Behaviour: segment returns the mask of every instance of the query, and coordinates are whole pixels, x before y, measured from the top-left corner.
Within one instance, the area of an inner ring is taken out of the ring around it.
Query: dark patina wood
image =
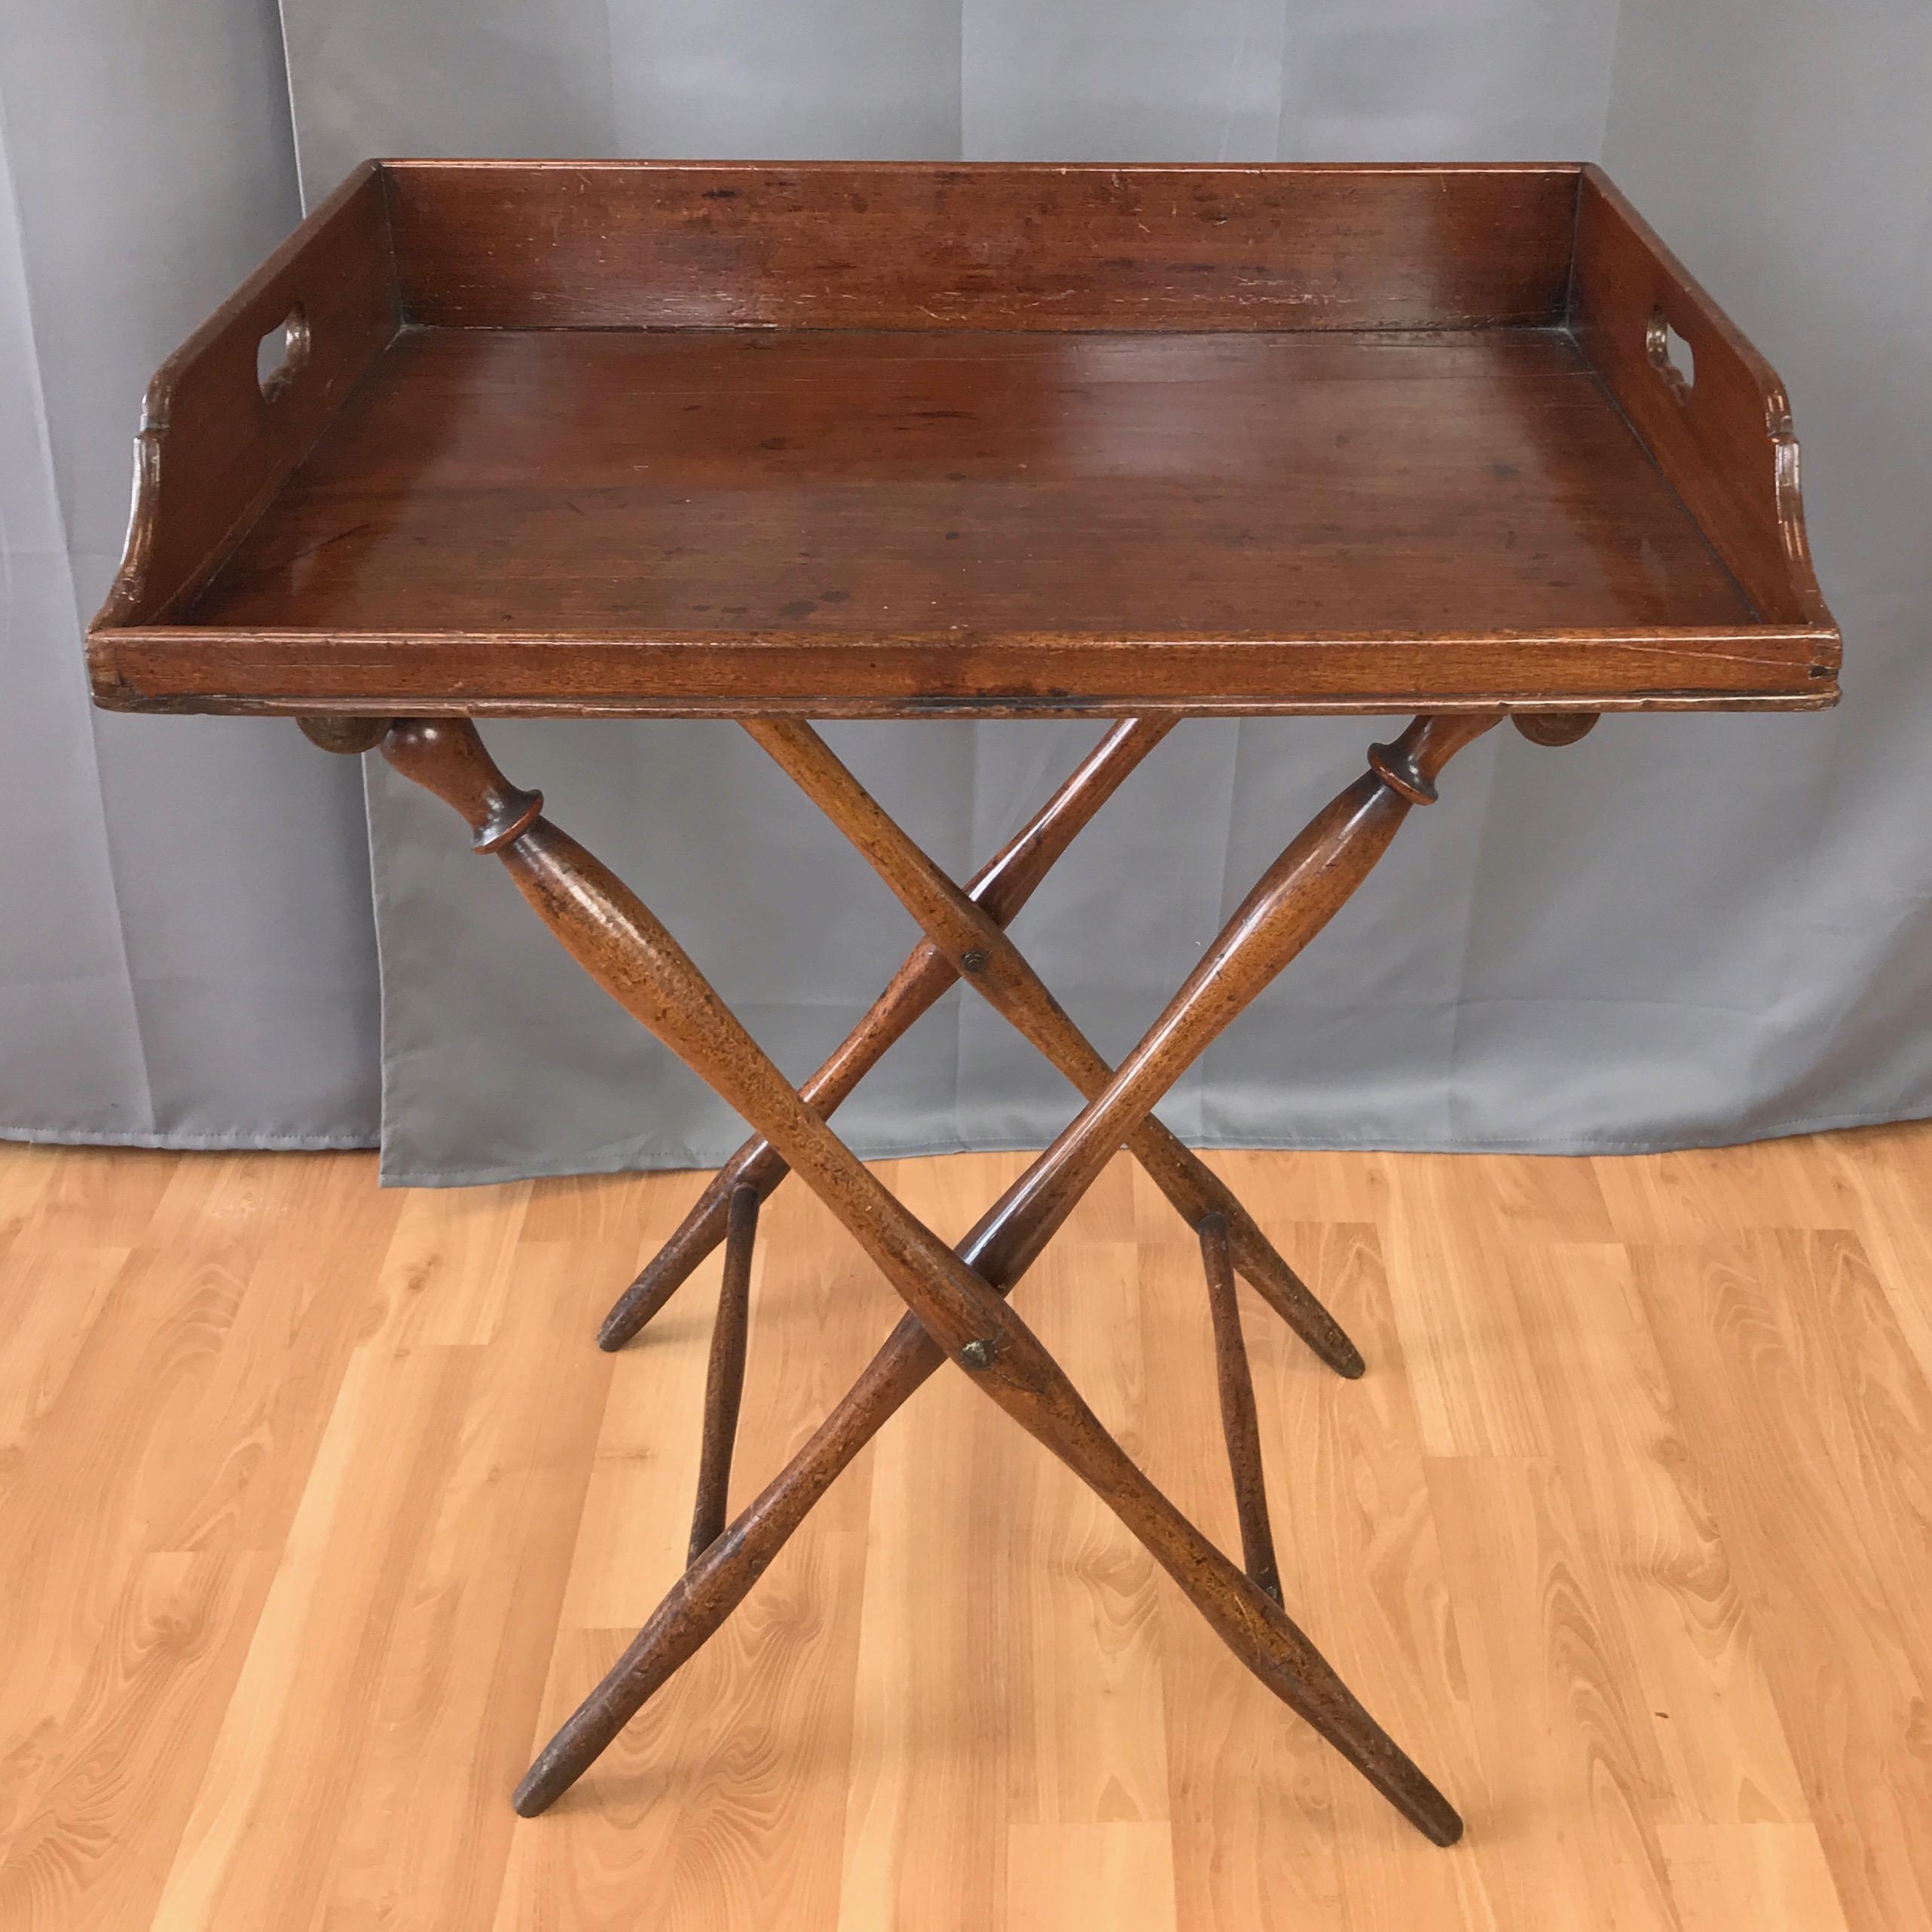
[[[1570,328],[1581,349],[1755,607],[1770,621],[1832,629],[1810,558],[1799,486],[1799,457],[1789,399],[1779,378],[1598,168],[1588,168],[1581,182]],[[1664,332],[1668,326],[1689,343],[1695,362],[1693,381],[1680,383],[1667,360]],[[1835,674],[1836,644],[1823,641],[1816,674],[1822,683]]]
[[[1031,821],[968,884],[966,894],[1001,926],[1010,922],[1079,832],[1172,726],[1169,718],[1115,724]],[[726,1211],[733,1191],[749,1185],[766,1199],[789,1171],[782,1157],[761,1136],[755,1136],[741,1147],[714,1178],[678,1229],[614,1304],[599,1331],[599,1347],[619,1349],[646,1325],[724,1237]],[[800,1089],[801,1097],[823,1117],[829,1118],[887,1050],[957,980],[957,970],[928,939],[921,940],[852,1033]]]
[[[289,714],[327,750],[371,749],[452,806],[585,971],[712,1085],[754,1132],[607,1318],[600,1340],[621,1345],[721,1241],[726,1248],[687,1569],[613,1668],[536,1759],[515,1799],[526,1814],[553,1803],[738,1603],[843,1467],[948,1359],[1105,1499],[1241,1661],[1438,1845],[1460,1834],[1456,1811],[1376,1724],[1282,1607],[1234,1278],[1243,1275],[1331,1367],[1360,1373],[1353,1347],[1217,1176],[1151,1117],[1172,1084],[1349,898],[1455,753],[1506,716],[1538,744],[1573,744],[1607,711],[1817,708],[1836,699],[1839,640],[1811,571],[1787,403],[1774,374],[1594,167],[1154,167],[426,161],[361,168],[164,367],[148,393],[127,555],[88,643],[96,701],[117,709]],[[487,714],[738,717],[898,894],[925,936],[848,1041],[795,1092],[642,902],[497,770],[470,719]],[[1133,1052],[1110,1069],[1014,948],[1004,928],[1078,831],[1181,715],[1401,710],[1420,715],[1281,852]],[[1215,1548],[1126,1456],[1005,1298],[1117,1150],[1130,1149],[1200,1238],[1244,1564]],[[1086,1105],[953,1248],[911,1215],[832,1133],[827,1119],[906,1028],[964,978],[1074,1083]],[[858,1241],[906,1304],[899,1325],[808,1442],[727,1524],[758,1204],[795,1169]],[[808,717],[1081,714],[1123,717],[1030,824],[964,889],[934,866],[809,727]],[[286,359],[259,379],[257,345],[280,329]]]
[[[136,447],[135,506],[121,568],[96,622],[96,631],[167,618],[188,601],[271,504],[370,368],[396,341],[401,322],[383,174],[373,163],[354,172],[156,373],[146,392]],[[299,362],[271,395],[257,378],[257,349],[263,337],[293,315],[300,317],[304,347]]]
[[[1150,1031],[1095,1099],[952,1252],[885,1191],[784,1080],[640,900],[580,846],[545,821],[495,768],[466,720],[406,720],[391,729],[382,750],[399,770],[451,803],[585,970],[765,1133],[876,1261],[909,1309],[884,1352],[786,1472],[705,1551],[608,1675],[539,1756],[516,1796],[526,1815],[544,1810],[588,1768],[647,1697],[725,1616],[852,1453],[946,1356],[1090,1485],[1145,1544],[1242,1662],[1331,1743],[1408,1819],[1437,1843],[1451,1843],[1463,1828],[1453,1808],[1375,1723],[1282,1607],[1202,1536],[1119,1447],[1004,1298],[1118,1148],[1194,1059],[1346,901],[1454,753],[1498,721],[1494,714],[1419,718],[1395,744],[1371,747],[1371,769],[1313,820],[1264,876]]]
[[[386,734],[392,720],[341,713],[298,717],[297,723],[304,735],[319,749],[342,755],[357,755],[375,748]]]
[[[1594,171],[1571,167],[1030,167],[1001,165],[386,163],[361,172],[169,365],[152,392],[129,558],[90,642],[96,699],[116,708],[421,714],[868,715],[1654,708],[1830,702],[1839,645],[1805,558],[1788,414],[1775,380]],[[270,398],[252,374],[255,341],[293,305],[304,313],[308,355]],[[1698,344],[1698,380],[1686,391],[1650,355],[1660,311]]]
[[[1577,169],[1560,166],[1079,166],[999,164],[522,163],[386,162],[405,313],[423,326],[463,327],[1141,330],[1368,329],[1548,324],[1561,320],[1567,293]]]
[[[708,1362],[699,1467],[687,1561],[695,1561],[720,1533],[725,1524],[729,1484],[742,1393],[747,1337],[750,1273],[761,1200],[755,1188],[740,1185],[729,1197],[723,1276]]]
[[[1261,1589],[1279,1601],[1282,1593],[1267,1507],[1252,1377],[1241,1327],[1237,1289],[1224,1221],[1212,1215],[1201,1222],[1199,1231],[1216,1353],[1218,1392],[1242,1542],[1244,1570]]]
[[[1599,714],[1587,713],[1557,713],[1518,714],[1512,721],[1519,733],[1533,743],[1548,747],[1562,747],[1578,741],[1594,728],[1599,720]]]
[[[878,805],[808,723],[796,719],[748,720],[746,729],[867,859],[954,969],[1090,1100],[1105,1087],[1113,1072],[1039,979],[1000,925],[947,878]],[[1223,1182],[1160,1123],[1148,1117],[1126,1136],[1126,1145],[1181,1215],[1192,1226],[1213,1216],[1227,1238],[1238,1228],[1244,1274],[1319,1358],[1346,1376],[1359,1376],[1365,1365],[1353,1341],[1270,1244]]]

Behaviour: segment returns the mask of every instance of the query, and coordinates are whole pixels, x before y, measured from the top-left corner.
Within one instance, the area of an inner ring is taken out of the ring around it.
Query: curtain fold
[[[136,11],[97,0],[0,11],[0,778],[11,836],[0,855],[0,1133],[20,1137],[188,1146],[365,1145],[378,1133],[378,995],[362,813],[355,771],[316,754],[289,727],[255,721],[109,717],[88,706],[79,637],[119,559],[142,389],[154,367],[277,241],[300,213],[278,17],[264,0],[158,0]]]

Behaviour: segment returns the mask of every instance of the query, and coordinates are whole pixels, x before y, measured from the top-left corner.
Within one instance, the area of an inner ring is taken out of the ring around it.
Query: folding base
[[[1230,1650],[1435,1843],[1452,1844],[1463,1829],[1455,1810],[1371,1718],[1282,1607],[1234,1277],[1244,1276],[1323,1362],[1347,1377],[1362,1372],[1359,1353],[1223,1183],[1152,1117],[1153,1108],[1203,1050],[1340,908],[1456,752],[1499,720],[1495,712],[1420,717],[1292,842],[1256,885],[1135,1050],[1110,1068],[1016,949],[1004,929],[1050,868],[1173,721],[1129,721],[1114,727],[1024,830],[962,890],[916,847],[802,720],[746,719],[744,726],[879,871],[926,935],[850,1038],[796,1092],[641,902],[595,858],[543,817],[541,796],[509,784],[466,720],[402,720],[311,732],[332,750],[379,747],[399,771],[449,802],[585,970],[744,1115],[755,1133],[711,1182],[681,1227],[611,1310],[598,1341],[612,1349],[632,1338],[713,1248],[726,1246],[724,1277],[709,1367],[689,1567],[612,1670],[540,1753],[515,1796],[517,1810],[533,1816],[570,1788],[653,1692],[714,1632],[842,1469],[914,1390],[948,1358],[1099,1493],[1185,1591]],[[1117,1148],[1126,1146],[1200,1237],[1243,1554],[1238,1567],[1176,1509],[1114,1440],[1005,1298]],[[825,1123],[859,1079],[958,977],[964,979],[1075,1084],[1087,1105],[952,1249],[885,1191]],[[723,1518],[744,1363],[749,1272],[760,1203],[794,1169],[820,1195],[905,1300],[909,1313],[815,1434],[735,1521]],[[1539,726],[1540,742],[1568,742],[1592,720]]]

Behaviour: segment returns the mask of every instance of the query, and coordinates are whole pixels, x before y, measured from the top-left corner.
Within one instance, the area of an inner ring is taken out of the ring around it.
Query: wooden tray
[[[89,643],[96,699],[115,709],[237,712],[867,715],[1823,706],[1835,699],[1839,640],[1808,564],[1787,402],[1774,374],[1592,167],[1160,167],[403,161],[365,164],[160,371],[148,393],[127,558]],[[293,347],[280,374],[258,379],[258,343],[288,321]]]

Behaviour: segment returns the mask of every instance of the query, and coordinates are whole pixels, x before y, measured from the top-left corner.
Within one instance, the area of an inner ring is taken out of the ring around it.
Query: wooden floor
[[[0,1148],[0,1926],[11,1932],[589,1928],[1165,1928],[1913,1932],[1932,1917],[1932,1126],[1665,1157],[1601,1160],[1275,1154],[1213,1157],[1365,1347],[1370,1373],[1350,1385],[1315,1367],[1258,1301],[1246,1299],[1287,1601],[1380,1716],[1466,1811],[1463,1845],[1432,1849],[1228,1658],[1102,1507],[955,1375],[935,1380],[842,1481],[738,1616],[551,1815],[518,1822],[506,1799],[531,1750],[599,1673],[681,1567],[715,1261],[622,1356],[594,1350],[595,1319],[694,1194],[692,1176],[384,1194],[365,1157],[188,1156]],[[1019,1303],[1128,1445],[1213,1535],[1233,1540],[1197,1251],[1165,1203],[1118,1163],[1020,1290]],[[767,1209],[759,1251],[739,1499],[802,1439],[889,1325],[896,1304],[801,1186]],[[971,1156],[885,1170],[917,1212],[956,1235],[1019,1162]]]

